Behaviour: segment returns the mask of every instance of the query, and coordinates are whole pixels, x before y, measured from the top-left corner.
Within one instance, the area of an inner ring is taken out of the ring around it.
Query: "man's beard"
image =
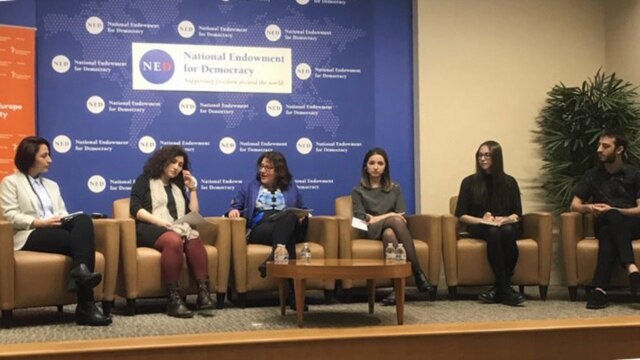
[[[606,156],[602,155],[601,154],[600,162],[604,164],[607,164],[614,163],[616,159],[616,154],[614,153],[611,154]]]

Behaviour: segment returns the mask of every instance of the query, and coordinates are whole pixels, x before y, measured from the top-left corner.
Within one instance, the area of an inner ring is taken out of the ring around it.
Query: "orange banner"
[[[13,160],[15,155],[15,149],[20,140],[27,135],[35,135],[35,29],[20,27],[0,25],[0,179],[9,174],[13,173],[15,168]]]

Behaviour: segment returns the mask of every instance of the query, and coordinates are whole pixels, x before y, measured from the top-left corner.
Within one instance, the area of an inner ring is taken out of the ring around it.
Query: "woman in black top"
[[[178,281],[183,264],[183,257],[186,256],[187,262],[198,283],[197,308],[204,310],[203,315],[210,315],[213,304],[209,288],[208,260],[206,251],[197,231],[193,229],[186,223],[174,225],[173,221],[192,211],[199,212],[199,204],[196,190],[195,181],[190,172],[190,165],[187,153],[179,146],[165,146],[156,152],[147,160],[142,174],[136,180],[132,188],[130,199],[130,213],[136,220],[137,246],[142,247],[151,247],[161,252],[161,270],[163,281],[168,286],[168,296],[167,315],[184,318],[194,316],[193,312],[188,309],[179,290]],[[189,189],[189,197],[184,191]]]
[[[518,258],[518,251],[516,240],[521,235],[521,229],[519,221],[522,214],[522,210],[519,187],[515,179],[504,173],[502,151],[501,147],[496,141],[486,141],[480,145],[475,155],[476,161],[476,173],[465,178],[461,185],[455,214],[461,222],[467,225],[467,229],[472,237],[487,241],[487,256],[495,278],[495,287],[479,296],[480,301],[492,303],[499,302],[508,305],[515,306],[521,304],[524,300],[523,296],[513,291],[510,285],[510,281]]]

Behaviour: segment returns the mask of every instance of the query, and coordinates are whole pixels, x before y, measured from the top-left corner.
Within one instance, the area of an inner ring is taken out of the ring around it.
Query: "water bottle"
[[[396,256],[396,251],[392,243],[388,243],[387,247],[385,250],[385,263],[388,264],[392,264],[395,262]]]
[[[403,244],[399,244],[395,251],[396,259],[396,263],[401,264],[405,264],[406,262],[406,251],[403,246]]]
[[[284,245],[285,244],[277,244],[277,246],[274,253],[274,263],[277,264],[288,264],[289,257],[288,252]]]
[[[303,250],[302,248],[301,255],[301,259],[302,263],[310,263],[311,259],[311,251],[308,243],[304,243]]]

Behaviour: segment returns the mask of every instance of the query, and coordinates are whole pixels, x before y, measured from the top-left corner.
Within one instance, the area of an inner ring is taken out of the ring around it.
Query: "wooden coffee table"
[[[405,279],[412,274],[410,263],[400,264],[385,264],[384,260],[370,259],[313,259],[305,264],[300,260],[292,260],[287,264],[275,264],[271,262],[267,263],[267,275],[279,280],[279,295],[281,314],[284,315],[286,309],[287,279],[293,279],[296,302],[297,325],[302,327],[305,301],[305,282],[309,279],[343,279],[366,280],[368,289],[369,313],[373,313],[375,300],[375,279],[393,279],[396,298],[396,305],[397,321],[399,325],[403,324],[403,316],[405,292]]]

